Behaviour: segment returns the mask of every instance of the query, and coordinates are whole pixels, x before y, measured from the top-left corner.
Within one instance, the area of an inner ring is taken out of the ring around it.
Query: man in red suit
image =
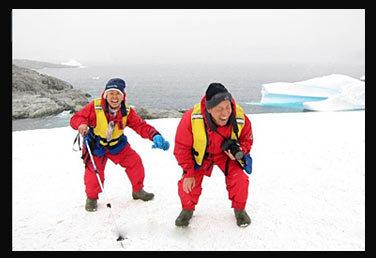
[[[182,210],[175,222],[175,226],[184,227],[188,226],[190,220],[201,193],[202,189],[201,185],[204,175],[209,177],[215,164],[223,171],[228,192],[228,197],[232,204],[237,224],[240,227],[248,226],[252,221],[245,210],[248,194],[249,181],[248,176],[252,170],[252,160],[250,154],[249,155],[253,141],[251,123],[241,107],[237,105],[228,90],[221,83],[211,83],[208,88],[204,97],[192,108],[185,112],[177,128],[175,140],[174,154],[183,171],[182,177],[178,182],[178,192],[181,202]]]
[[[84,140],[88,140],[95,164],[99,173],[100,179],[103,186],[104,180],[104,171],[107,160],[109,159],[124,168],[127,175],[132,185],[132,198],[147,201],[153,199],[154,195],[143,190],[144,173],[144,169],[141,158],[138,154],[131,146],[123,132],[124,128],[127,126],[131,128],[143,138],[153,141],[152,148],[159,148],[164,150],[168,150],[169,144],[155,128],[145,122],[136,112],[132,107],[126,104],[126,86],[125,81],[119,78],[113,78],[108,81],[101,97],[92,101],[71,117],[70,124],[73,129],[78,130],[81,135],[85,137]],[[98,194],[102,192],[91,161],[85,146],[83,147],[83,158],[85,166],[85,172],[84,176],[85,190],[87,196],[85,208],[88,211],[97,211]]]

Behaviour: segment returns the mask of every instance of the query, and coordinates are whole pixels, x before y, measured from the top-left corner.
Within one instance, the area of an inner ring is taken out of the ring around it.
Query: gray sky
[[[365,9],[256,9],[228,9],[188,9],[126,9],[122,10],[100,9],[85,10],[81,9],[12,9],[12,48],[13,58],[20,58],[59,63],[74,59],[83,64],[162,63],[216,63],[293,62],[337,62],[341,63],[352,62],[364,64],[365,54]]]

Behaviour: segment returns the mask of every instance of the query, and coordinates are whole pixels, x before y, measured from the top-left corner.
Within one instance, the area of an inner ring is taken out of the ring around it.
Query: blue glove
[[[251,174],[252,172],[252,159],[250,155],[251,154],[247,154],[244,159],[245,160],[245,164],[244,169],[246,172],[246,173]]]
[[[164,139],[160,134],[158,134],[153,137],[153,143],[152,148],[157,148],[165,150],[165,151],[169,149],[169,142]]]

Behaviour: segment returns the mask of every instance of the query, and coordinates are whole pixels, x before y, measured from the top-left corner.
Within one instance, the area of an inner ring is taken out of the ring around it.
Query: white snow
[[[265,105],[282,105],[286,106],[286,103],[290,103],[294,104],[301,102],[304,109],[316,111],[328,111],[351,110],[365,109],[365,82],[361,79],[356,79],[346,75],[338,74],[332,74],[307,80],[292,83],[284,82],[279,82],[264,84],[262,86],[262,98],[260,104]]]
[[[174,221],[181,209],[180,202],[177,192],[177,183],[182,173],[173,155],[175,129],[180,119],[167,119],[147,120],[154,126],[170,141],[171,147],[167,152],[150,148],[153,143],[142,138],[128,128],[125,132],[133,148],[141,155],[145,169],[145,190],[155,193],[155,199],[148,202],[132,199],[130,183],[122,168],[108,161],[106,172],[105,190],[112,206],[111,210],[107,208],[103,194],[100,195],[98,211],[90,214],[84,210],[85,197],[83,179],[83,165],[79,152],[73,152],[72,146],[76,131],[68,127],[13,132],[12,179],[12,250],[102,250],[106,251],[145,250],[186,250],[190,251],[223,250],[365,250],[365,110],[346,112],[315,112],[260,114],[248,115],[252,122],[254,135],[253,156],[253,172],[250,176],[249,196],[246,208],[252,220],[252,224],[244,229],[236,226],[231,204],[227,197],[223,173],[216,166],[210,178],[204,177],[202,194],[188,229],[175,228]],[[127,239],[123,240],[124,249],[116,240],[117,236],[112,227],[110,211]]]

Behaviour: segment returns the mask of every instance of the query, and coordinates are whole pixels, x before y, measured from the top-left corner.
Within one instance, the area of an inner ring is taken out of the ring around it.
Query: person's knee
[[[235,171],[232,171],[232,173],[228,173],[230,174],[226,177],[226,183],[227,187],[231,189],[231,188],[248,187],[249,183],[249,180],[248,175],[244,174],[246,173],[239,169]]]
[[[138,153],[133,152],[133,155],[131,155],[123,157],[119,163],[121,166],[129,170],[142,170],[144,169],[141,157],[137,154]]]
[[[244,171],[240,171],[242,172],[240,173],[239,174],[238,180],[243,184],[244,184],[248,185],[249,181],[249,179],[248,175],[246,175]]]

